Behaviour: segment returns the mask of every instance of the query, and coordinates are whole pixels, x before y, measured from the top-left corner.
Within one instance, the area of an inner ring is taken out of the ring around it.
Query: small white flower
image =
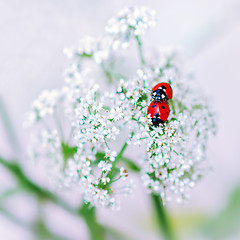
[[[110,182],[110,178],[106,177],[107,178],[103,177],[101,178],[101,182],[105,185]]]
[[[105,157],[108,158],[109,158],[109,160],[113,162],[113,160],[114,162],[117,155],[117,152],[116,151],[112,151],[108,149],[106,149],[106,152]]]
[[[120,169],[120,176],[123,177],[124,181],[125,180],[127,176],[128,178],[128,172],[126,170],[126,168],[125,170],[122,166]]]
[[[108,163],[104,161],[100,161],[100,164],[99,162],[98,166],[103,172],[107,172],[111,170],[112,166],[112,164],[110,163]]]

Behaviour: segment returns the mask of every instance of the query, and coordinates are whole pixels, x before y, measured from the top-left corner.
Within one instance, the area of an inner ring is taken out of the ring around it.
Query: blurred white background
[[[23,156],[28,136],[22,126],[24,115],[33,100],[44,89],[51,89],[59,86],[63,81],[62,74],[69,63],[61,50],[66,46],[76,45],[81,37],[85,35],[91,35],[96,36],[104,31],[104,26],[109,18],[117,11],[126,6],[137,5],[148,5],[157,11],[157,26],[148,32],[144,39],[145,45],[181,46],[186,56],[187,65],[194,73],[196,80],[213,101],[218,115],[218,135],[211,141],[208,151],[208,156],[214,172],[198,184],[191,194],[190,204],[183,206],[172,204],[167,207],[174,217],[193,212],[211,214],[217,213],[227,202],[227,197],[236,185],[240,183],[240,129],[239,125],[240,113],[239,101],[240,75],[240,0],[204,0],[198,1],[184,0],[180,1],[174,0],[165,1],[161,0],[136,1],[124,0],[120,1],[108,0],[97,1],[91,0],[44,0],[40,1],[28,0],[1,0],[0,8],[0,95],[3,99],[13,122],[15,130],[19,138]],[[100,220],[125,232],[129,239],[141,240],[146,239],[158,239],[157,232],[151,227],[150,220],[151,209],[144,191],[139,183],[134,199],[122,200],[122,209],[119,213],[101,209],[99,216]],[[45,210],[48,224],[52,230],[62,235],[67,239],[87,239],[85,225],[79,220],[52,206],[48,206]],[[23,228],[11,222],[0,215],[0,233],[1,239],[8,240],[31,239],[31,235]],[[10,208],[23,218],[29,221],[36,212],[36,207],[33,201],[22,196],[9,203]],[[6,157],[13,157],[4,129],[0,122],[0,155]],[[6,188],[13,183],[11,178],[0,167],[0,189]],[[37,175],[32,166],[27,168],[28,174]],[[240,236],[233,235],[231,239],[240,239]]]

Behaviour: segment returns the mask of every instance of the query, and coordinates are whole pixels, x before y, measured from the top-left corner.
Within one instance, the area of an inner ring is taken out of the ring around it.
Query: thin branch
[[[153,203],[154,208],[155,206],[155,212],[157,216],[158,224],[159,224],[162,231],[166,240],[174,240],[175,238],[171,228],[169,220],[166,212],[163,205],[162,200],[160,196],[153,193],[151,196]]]
[[[138,35],[136,35],[136,38],[138,46],[139,54],[140,54],[141,64],[144,65],[146,64],[145,60],[143,55],[142,44]]]

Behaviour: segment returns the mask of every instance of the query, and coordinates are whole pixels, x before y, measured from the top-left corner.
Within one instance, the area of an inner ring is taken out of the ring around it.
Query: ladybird
[[[170,108],[167,102],[160,100],[162,101],[154,101],[156,100],[152,101],[148,108],[147,113],[149,116],[149,113],[152,120],[152,124],[157,127],[160,123],[164,123],[168,118],[170,113]]]
[[[167,101],[168,99],[172,99],[172,92],[173,92],[171,87],[170,84],[169,84],[165,82],[161,83],[160,83],[156,85],[152,88],[152,92],[151,95],[154,100],[158,101],[162,100]]]

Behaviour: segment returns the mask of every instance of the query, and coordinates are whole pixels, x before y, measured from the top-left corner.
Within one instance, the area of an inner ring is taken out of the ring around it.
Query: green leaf
[[[124,162],[126,166],[126,168],[127,168],[132,171],[135,172],[140,172],[141,169],[140,168],[135,162],[127,158],[123,157],[122,157],[120,161]]]
[[[64,161],[64,168],[62,169],[65,169],[67,162],[69,158],[73,158],[74,154],[78,153],[77,152],[77,148],[78,149],[76,146],[72,146],[74,147],[68,145],[67,143],[62,142],[61,144],[63,157]]]
[[[79,213],[84,219],[88,227],[89,232],[90,234],[91,240],[105,240],[106,238],[106,231],[104,227],[97,222],[96,214],[96,210],[95,207],[90,206],[89,202],[88,204],[84,203],[80,209],[79,208]]]
[[[104,159],[105,155],[105,153],[103,152],[97,152],[95,156],[96,158],[96,159],[93,163],[93,165],[97,165],[100,161]]]

